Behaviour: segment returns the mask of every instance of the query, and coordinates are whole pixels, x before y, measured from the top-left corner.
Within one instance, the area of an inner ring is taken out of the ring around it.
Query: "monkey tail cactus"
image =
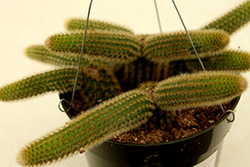
[[[71,53],[64,53],[52,52],[42,45],[31,45],[24,50],[24,54],[28,57],[30,58],[41,62],[50,64],[58,66],[67,67],[77,67],[78,63],[78,59],[79,55]],[[86,63],[90,63],[89,62],[87,59],[83,58],[81,64],[82,62],[82,66],[85,66]]]
[[[140,51],[141,47],[140,43],[135,36],[125,33],[118,32],[102,31],[88,31],[85,42],[84,51],[83,49],[84,54],[88,54],[90,56],[98,56],[121,61],[124,60],[128,60],[132,61],[137,59],[141,55]],[[82,42],[83,32],[74,32],[76,33],[64,34],[60,34],[54,35],[48,38],[45,42],[46,47],[50,50],[56,52],[67,52],[76,53],[80,54]]]
[[[169,61],[185,59],[189,59],[195,56],[193,49],[188,37],[185,32],[176,32],[178,33],[162,34],[146,38],[144,43],[143,54],[147,59],[154,61]],[[223,49],[229,42],[229,38],[228,34],[223,31],[217,30],[197,30],[195,31],[190,31],[190,36],[191,36],[196,48],[199,53],[209,53]]]
[[[158,107],[163,110],[171,110],[175,111],[180,109],[193,108],[201,106],[210,106],[218,104],[224,103],[240,95],[247,87],[247,82],[243,77],[238,74],[221,71],[211,71],[209,72],[199,72],[191,75],[185,74],[179,76],[175,76],[160,82],[158,84],[155,88],[154,95],[155,101]]]
[[[249,13],[250,0],[249,0],[201,29],[189,31],[195,46],[204,62],[205,67],[210,71],[187,74],[180,74],[174,70],[176,66],[184,70],[197,71],[201,70],[189,40],[185,32],[167,33],[155,35],[134,35],[132,31],[122,26],[100,21],[90,20],[89,25],[89,30],[86,36],[82,62],[79,72],[79,76],[77,84],[77,90],[84,104],[81,108],[80,114],[58,129],[34,141],[22,148],[18,155],[17,160],[20,165],[29,166],[34,166],[48,164],[92,148],[114,136],[141,126],[151,119],[157,121],[161,124],[166,123],[171,119],[170,115],[177,110],[218,104],[226,102],[240,95],[247,87],[247,82],[239,73],[250,69],[250,57],[249,53],[224,49],[229,43],[229,35],[250,20]],[[0,89],[0,101],[7,101],[23,99],[50,91],[57,91],[65,93],[73,88],[77,66],[83,38],[86,19],[68,19],[65,23],[65,27],[70,32],[53,35],[46,39],[45,45],[32,45],[25,50],[25,54],[30,58],[46,63],[52,64],[61,67],[56,70],[38,74],[5,86]],[[164,119],[155,119],[158,115]],[[168,77],[174,74],[178,76]],[[159,110],[158,114],[154,114]]]
[[[197,74],[188,74],[170,78],[160,82],[154,88],[155,84],[151,84],[148,88],[144,88],[147,92],[137,89],[126,92],[104,102],[90,109],[73,119],[64,126],[53,132],[52,132],[45,136],[30,143],[19,152],[17,159],[20,165],[31,166],[35,166],[50,163],[69,156],[84,150],[90,149],[103,142],[113,136],[140,126],[145,123],[153,115],[152,112],[155,108],[156,104],[159,108],[165,111],[182,109],[197,106],[212,105],[227,101],[241,94],[246,89],[247,81],[239,75],[220,72],[201,72]]]
[[[222,50],[224,51],[215,52],[209,55],[203,56],[203,57],[202,61],[207,70],[216,70],[231,71],[244,72],[249,70],[250,68],[250,54],[246,52],[241,51],[227,50]],[[191,71],[198,71],[202,70],[200,63],[197,59],[189,59],[191,60],[187,60],[186,63],[187,68]]]
[[[152,104],[150,98],[146,96],[145,92],[138,90],[132,90],[105,102],[91,109],[69,122],[64,126],[53,132],[41,138],[36,140],[25,147],[21,150],[17,158],[19,164],[27,166],[33,166],[46,164],[70,156],[83,150],[90,149],[113,136],[140,126],[142,124],[147,122],[148,118],[152,116],[152,110],[155,108]]]
[[[22,99],[27,98],[48,92],[56,91],[61,92],[66,92],[72,90],[74,84],[76,72],[76,68],[62,68],[64,69],[59,69],[35,75],[16,82],[5,86],[0,89],[0,101],[10,101]],[[121,89],[118,81],[112,72],[107,68],[103,65],[98,64],[94,63],[90,63],[81,69],[77,85],[77,89],[81,90],[82,95],[91,98],[89,103],[93,104],[100,99],[106,99],[112,97],[121,93]],[[99,93],[105,90],[105,93]]]
[[[250,1],[248,0],[246,1],[227,13],[215,20],[203,27],[203,29],[218,29],[223,30],[231,35],[231,34],[235,32],[244,25],[248,22],[250,21]]]
[[[67,68],[63,68],[65,69],[60,69],[43,73],[33,76],[24,79],[3,87],[0,90],[0,100],[3,101],[9,101],[27,98],[30,97],[45,93],[45,92],[56,91],[63,92],[68,91],[69,88],[73,87],[76,70],[77,69]]]
[[[111,23],[106,22],[97,20],[89,20],[88,29],[89,30],[98,30],[113,31],[117,31],[124,32],[128,33],[133,34],[133,31],[123,26],[118,25]],[[86,19],[78,18],[68,18],[64,23],[65,28],[70,31],[84,30],[85,28],[86,23]]]

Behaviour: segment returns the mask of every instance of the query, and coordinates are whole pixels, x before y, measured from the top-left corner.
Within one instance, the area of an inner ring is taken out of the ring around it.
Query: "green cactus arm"
[[[145,92],[138,90],[133,90],[128,92],[127,92],[108,100],[85,112],[69,122],[64,126],[53,132],[52,132],[45,136],[32,142],[25,147],[21,149],[17,157],[17,160],[20,165],[27,166],[33,166],[42,165],[60,160],[84,150],[90,149],[98,145],[112,137],[123,132],[133,129],[147,122],[148,118],[152,117],[152,110],[155,108],[152,104],[151,100],[147,97]]]
[[[118,25],[111,23],[103,21],[95,20],[91,20],[90,18],[88,25],[88,30],[100,30],[115,31],[119,31],[128,33],[133,34],[133,31],[123,26]],[[67,30],[71,31],[80,30],[84,30],[85,28],[86,23],[86,19],[80,18],[70,18],[66,20],[65,19],[64,25]]]
[[[150,60],[155,61],[161,62],[165,61],[168,62],[176,60],[195,58],[195,54],[192,46],[190,42],[188,37],[185,32],[175,32],[177,33],[162,34],[147,38],[144,43],[143,56]],[[223,49],[229,42],[229,38],[228,34],[223,31],[215,30],[197,30],[195,31],[189,31],[190,35],[198,52],[204,54],[208,52],[211,52]]]
[[[24,54],[28,57],[34,60],[41,62],[58,66],[63,67],[77,67],[79,62],[79,58],[80,54],[70,53],[63,53],[55,52],[48,50],[45,46],[41,45],[31,45],[24,50]],[[95,63],[104,65],[112,71],[115,71],[119,69],[121,65],[121,63],[127,63],[130,61],[128,60],[118,61],[118,62],[112,59],[104,58],[100,56],[101,57],[89,57],[89,55],[82,55],[81,66],[82,67],[86,67],[90,65],[91,64]]]
[[[0,101],[11,101],[15,100],[22,99],[38,95],[44,93],[52,91],[66,92],[72,90],[74,84],[76,72],[76,68],[64,68],[39,74],[23,79],[19,81],[3,87],[0,90]],[[106,66],[90,63],[89,65],[80,69],[78,82],[76,87],[81,90],[81,95],[86,95],[84,100],[89,101],[90,105],[96,101],[101,100],[112,97],[121,93],[120,85],[117,79],[113,73],[108,69],[104,67]],[[85,98],[89,97],[88,100]]]
[[[202,106],[208,106],[220,104],[228,101],[240,95],[247,87],[247,81],[241,76],[239,74],[221,71],[210,71],[206,72],[200,72],[192,74],[185,74],[169,78],[158,83],[158,84],[155,88],[154,97],[158,107],[163,110],[177,110],[181,109],[192,108]]]
[[[250,1],[248,0],[246,1],[235,8],[227,13],[220,17],[203,27],[203,29],[220,29],[225,31],[229,33],[230,35],[235,32],[244,25],[248,22],[250,21]]]
[[[202,61],[207,71],[208,70],[216,70],[233,71],[244,72],[250,70],[250,54],[246,52],[230,50],[224,50],[222,51],[216,52],[211,54],[204,58],[202,58]],[[201,66],[199,61],[197,59],[193,59],[191,60],[187,60],[186,62],[186,66],[188,70],[193,71],[198,71],[203,70]]]
[[[37,61],[62,67],[76,67],[78,66],[80,54],[70,53],[65,53],[55,52],[48,50],[45,46],[41,45],[31,45],[24,50],[24,53],[27,57]],[[116,59],[111,59],[100,56],[90,57],[91,56],[84,54],[86,55],[82,55],[81,66],[81,67],[85,67],[94,62],[106,65],[107,66],[112,70],[115,71],[118,67],[119,69],[120,64],[124,63],[128,63],[132,60],[121,60],[117,61]]]
[[[60,92],[68,91],[68,89],[73,87],[75,75],[76,73],[76,69],[68,68],[64,68],[66,69],[60,69],[43,73],[35,75],[5,86],[0,89],[0,100],[3,101],[10,101],[27,98],[30,97],[45,93],[51,91],[62,91]]]
[[[97,56],[118,60],[130,60],[132,61],[137,59],[141,55],[140,51],[141,47],[140,43],[135,36],[124,33],[115,32],[99,31],[88,31],[85,42],[83,53],[92,56],[92,57]],[[54,35],[48,38],[45,43],[46,47],[53,51],[59,52],[63,52],[80,53],[81,49],[82,42],[83,36],[83,32],[77,32],[75,33]]]
[[[54,65],[59,66],[71,66],[76,67],[78,64],[79,54],[67,53],[65,53],[53,52],[47,49],[46,48],[45,46],[41,45],[31,45],[24,50],[24,54],[28,57],[35,60],[45,63]],[[88,60],[84,57],[83,56],[81,63],[82,66],[85,66],[85,64],[88,64],[89,60]]]

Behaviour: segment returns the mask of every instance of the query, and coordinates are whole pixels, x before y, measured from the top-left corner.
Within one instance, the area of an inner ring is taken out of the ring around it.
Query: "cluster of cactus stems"
[[[77,90],[81,92],[82,97],[90,109],[74,118],[62,127],[32,142],[23,148],[18,155],[17,161],[23,166],[36,166],[51,163],[80,152],[94,147],[114,136],[141,126],[147,122],[157,109],[167,113],[171,113],[177,110],[195,107],[216,105],[229,101],[243,93],[247,86],[246,80],[239,74],[250,69],[250,54],[246,52],[226,49],[230,35],[250,20],[250,1],[246,1],[226,14],[197,30],[189,31],[194,43],[208,72],[203,71],[195,55],[191,44],[185,32],[164,33],[153,35],[135,35],[132,30],[122,26],[101,21],[90,20],[84,48],[84,52],[77,84]],[[25,52],[28,57],[42,62],[52,64],[59,67],[55,70],[35,75],[5,86],[0,89],[0,101],[12,101],[26,98],[52,91],[57,91],[61,93],[72,91],[80,53],[86,20],[78,18],[66,19],[65,26],[69,33],[53,35],[46,39],[45,45],[33,45],[26,48]],[[173,72],[170,63],[176,61],[182,61],[190,73],[172,76]]]

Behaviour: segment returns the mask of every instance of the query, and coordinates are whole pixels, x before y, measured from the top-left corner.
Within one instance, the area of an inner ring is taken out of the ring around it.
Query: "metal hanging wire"
[[[88,8],[87,18],[85,26],[84,36],[83,37],[81,49],[78,65],[78,66],[75,78],[72,94],[71,101],[70,103],[68,102],[64,99],[62,99],[59,103],[59,110],[64,111],[64,110],[61,109],[60,105],[62,102],[66,102],[69,106],[70,105],[68,109],[64,112],[68,113],[66,114],[71,117],[69,113],[69,112],[72,107],[75,111],[76,110],[73,106],[73,104],[76,88],[79,72],[80,70],[81,62],[83,54],[84,45],[86,37],[88,26],[88,25],[90,14],[91,9],[93,0],[90,0],[89,9]]]
[[[159,13],[156,0],[154,0],[154,3],[157,17],[159,27],[160,33],[162,33],[162,29],[160,20]]]
[[[175,2],[173,1],[175,0],[172,0],[172,2],[178,15],[181,22],[190,41],[197,57],[202,67],[203,71],[207,72],[206,71],[205,67],[197,51],[195,46],[189,33],[182,18],[177,6]],[[226,111],[225,111],[223,106],[222,105],[221,103],[220,106],[223,112],[222,116],[219,118],[222,118],[225,114],[230,113],[232,114],[233,118],[231,120],[227,118],[228,123],[229,122],[233,122],[235,120],[235,116],[234,112],[230,110]]]

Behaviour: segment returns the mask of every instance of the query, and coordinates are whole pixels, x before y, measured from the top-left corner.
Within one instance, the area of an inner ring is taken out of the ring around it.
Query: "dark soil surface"
[[[139,128],[130,131],[122,134],[111,139],[118,142],[132,143],[154,143],[165,142],[186,137],[190,136],[207,128],[215,124],[223,113],[220,106],[213,106],[211,107],[205,107],[190,109],[179,111],[176,114],[175,119],[171,125],[167,124],[163,125],[158,128],[147,129]],[[223,105],[225,111],[232,108],[236,100],[232,100],[234,101],[224,104]]]

